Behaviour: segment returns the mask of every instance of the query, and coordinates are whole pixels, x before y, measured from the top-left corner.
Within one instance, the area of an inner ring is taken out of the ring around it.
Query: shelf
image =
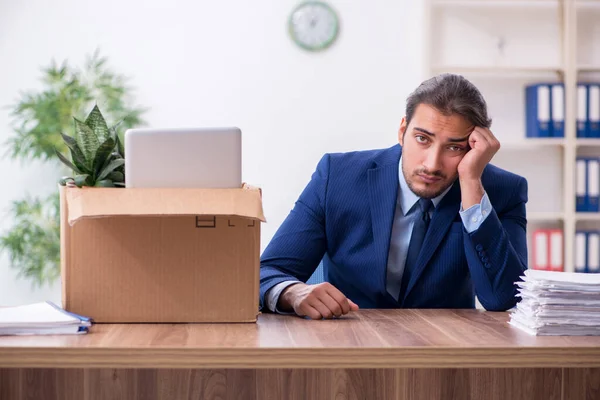
[[[432,66],[432,71],[437,74],[438,73],[446,72],[465,75],[496,75],[504,77],[513,77],[532,76],[539,77],[538,74],[560,74],[563,72],[563,68],[558,66],[550,66],[546,67],[538,66],[516,66],[512,67],[492,66],[454,66],[450,65],[446,66],[440,65]]]
[[[576,1],[575,5],[578,10],[588,10],[592,9],[596,10],[600,10],[600,1],[596,0],[587,1],[583,1],[579,0],[580,1]]]
[[[527,212],[527,220],[530,222],[538,222],[555,221],[564,219],[564,216],[562,212]]]
[[[576,146],[580,147],[581,146],[600,146],[600,138],[577,138],[576,142]]]
[[[600,72],[600,65],[589,65],[583,64],[578,66],[577,67],[577,71],[580,72]]]
[[[501,142],[501,147],[500,151],[504,150],[521,150],[534,149],[543,146],[564,146],[565,142],[565,138],[531,138],[518,141],[508,142]]]
[[[600,212],[579,212],[578,214],[577,212],[575,217],[576,221],[600,221]]]
[[[523,0],[432,0],[432,5],[439,7],[456,7],[491,8],[505,7],[516,8],[545,8],[547,9],[558,8],[560,2],[556,0],[531,0],[527,1]]]

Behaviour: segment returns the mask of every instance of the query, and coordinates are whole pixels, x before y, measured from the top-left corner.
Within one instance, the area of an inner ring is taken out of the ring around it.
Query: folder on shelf
[[[581,231],[577,231],[575,235],[575,241],[574,256],[575,254],[574,266],[575,272],[586,272],[587,244],[587,232]]]
[[[540,270],[547,270],[550,268],[549,251],[550,247],[549,244],[549,231],[542,229],[540,229],[533,232],[533,269]]]
[[[552,124],[550,136],[555,137],[564,137],[564,127],[565,105],[564,84],[553,84],[551,87],[551,94],[550,98],[551,106],[551,116]]]
[[[585,84],[577,84],[577,100],[576,115],[577,137],[584,138],[582,137],[587,137],[586,128],[587,123],[588,119],[588,92],[587,88]]]
[[[552,229],[548,230],[549,238],[549,269],[553,271],[564,271],[563,256],[563,231],[559,229]]]
[[[592,231],[587,233],[587,265],[586,272],[591,273],[595,273],[600,272],[600,231]]]
[[[595,158],[591,158],[587,160],[587,185],[586,187],[587,191],[586,195],[587,199],[587,207],[586,211],[591,212],[599,212],[600,190],[600,159]]]
[[[587,211],[587,201],[586,197],[587,191],[587,159],[579,157],[576,161],[576,212],[583,212]]]
[[[526,85],[526,137],[551,137],[551,127],[550,120],[551,116],[550,91],[550,85],[544,84]]]
[[[600,83],[593,83],[588,85],[588,94],[589,104],[587,127],[586,131],[588,137],[596,138],[600,138]]]

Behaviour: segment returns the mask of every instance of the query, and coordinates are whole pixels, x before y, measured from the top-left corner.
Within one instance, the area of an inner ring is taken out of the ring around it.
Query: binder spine
[[[587,89],[586,85],[582,84],[577,84],[577,109],[576,107],[577,114],[576,120],[577,130],[577,137],[582,138],[587,136],[586,131],[587,120],[588,110],[587,111],[588,104],[587,93]]]
[[[550,270],[555,271],[564,271],[563,254],[563,231],[559,229],[548,230],[549,236],[549,249],[548,253],[549,263]]]
[[[599,212],[600,190],[600,159],[595,158],[593,159],[587,159],[587,200],[588,198],[587,206],[588,204],[587,211],[590,212]]]
[[[587,131],[588,137],[596,138],[600,137],[600,83],[588,84],[589,98],[589,110],[588,127]]]
[[[550,85],[539,84],[537,85],[531,85],[526,87],[526,137],[549,137],[550,135],[551,120],[550,99]]]
[[[549,247],[549,232],[543,229],[539,229],[533,232],[533,269],[540,270],[549,270],[549,260],[550,256]]]
[[[587,262],[587,267],[586,272],[591,273],[596,273],[600,272],[600,231],[588,232]]]
[[[561,84],[553,84],[551,88],[552,89],[550,98],[551,104],[551,117],[552,121],[551,136],[556,137],[564,137],[564,119],[565,111],[564,90],[564,86]]]
[[[575,235],[575,259],[574,266],[575,272],[586,272],[587,246],[587,233],[583,231],[577,231]]]
[[[577,158],[576,163],[576,212],[585,212],[587,209],[586,199],[587,173],[587,161],[583,158]]]

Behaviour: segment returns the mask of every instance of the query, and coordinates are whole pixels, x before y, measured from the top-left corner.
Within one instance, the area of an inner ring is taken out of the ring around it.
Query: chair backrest
[[[323,262],[322,260],[319,265],[311,276],[306,283],[309,284],[317,284],[321,283],[325,281],[324,275],[324,271]]]

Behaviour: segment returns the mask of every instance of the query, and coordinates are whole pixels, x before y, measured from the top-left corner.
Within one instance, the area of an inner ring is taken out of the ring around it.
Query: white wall
[[[243,130],[243,180],[263,187],[267,224],[263,225],[262,248],[266,245],[306,184],[319,158],[326,152],[386,147],[394,144],[406,97],[423,78],[422,35],[423,0],[329,0],[341,18],[341,35],[332,49],[320,54],[311,54],[298,49],[287,36],[286,23],[290,12],[299,2],[295,0],[260,0],[132,1],[30,0],[26,2],[6,1],[0,5],[0,106],[12,104],[20,90],[39,88],[39,69],[53,58],[59,61],[66,59],[78,66],[98,46],[114,69],[131,77],[140,104],[152,108],[146,117],[152,127],[236,125]],[[0,179],[3,189],[0,195],[1,231],[11,224],[4,214],[11,201],[22,197],[25,192],[46,193],[55,189],[55,174],[39,165],[29,166],[3,159],[0,163]],[[29,281],[17,280],[4,255],[0,260],[0,305],[18,304],[41,299],[60,300],[59,285],[34,291]],[[0,141],[4,142],[10,135],[8,112],[3,108],[0,112]]]

